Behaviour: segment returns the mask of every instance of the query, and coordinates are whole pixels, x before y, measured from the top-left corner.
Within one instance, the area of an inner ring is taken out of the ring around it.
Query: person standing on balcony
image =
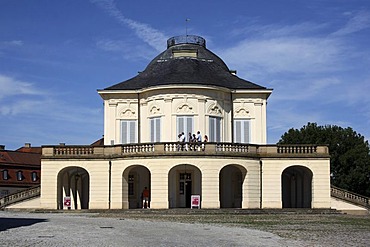
[[[193,145],[190,143],[193,142],[193,139],[191,131],[190,133],[189,131],[188,135],[189,149],[192,150],[193,149]]]
[[[184,133],[184,132],[181,133],[180,142],[185,142],[186,141],[186,137]]]
[[[188,137],[188,142],[192,142],[192,134],[193,133],[189,132]]]
[[[206,142],[208,142],[208,136],[206,135],[204,135],[204,141],[203,139],[204,144],[203,142],[202,145],[202,149],[204,152],[205,148],[205,144],[204,143]]]
[[[182,151],[184,148],[184,143],[186,138],[184,132],[183,132],[179,134],[178,137],[178,142],[179,142],[178,146],[178,150],[179,152],[181,148]]]
[[[202,136],[199,130],[197,133],[197,142],[202,142]]]

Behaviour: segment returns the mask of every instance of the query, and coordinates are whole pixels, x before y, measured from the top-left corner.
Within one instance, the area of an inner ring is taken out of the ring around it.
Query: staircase
[[[0,209],[4,209],[6,207],[16,203],[34,198],[40,196],[40,185],[36,186],[19,191],[15,193],[7,195],[7,196],[0,198]]]
[[[357,206],[364,207],[369,210],[370,210],[370,198],[348,191],[345,190],[331,185],[331,196],[338,199],[348,202]]]

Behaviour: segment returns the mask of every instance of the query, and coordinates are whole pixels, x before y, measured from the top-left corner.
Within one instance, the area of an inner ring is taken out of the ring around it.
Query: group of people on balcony
[[[184,132],[179,133],[178,138],[179,143],[182,143],[178,145],[178,151],[186,149],[185,150],[187,151],[190,150],[188,149],[196,151],[200,145],[198,144],[202,142],[202,136],[200,132],[201,131],[197,131],[197,134],[192,134],[190,131],[188,134],[188,141],[186,141],[186,137],[184,133]],[[206,135],[205,134],[203,142],[208,142],[208,136]],[[202,150],[204,150],[204,144],[202,144]]]

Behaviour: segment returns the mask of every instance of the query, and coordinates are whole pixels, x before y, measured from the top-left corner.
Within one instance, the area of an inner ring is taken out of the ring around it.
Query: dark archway
[[[88,172],[83,168],[74,166],[72,167],[67,167],[63,169],[58,173],[57,184],[57,197],[58,209],[89,209],[89,185],[90,181]],[[64,197],[69,197],[71,203],[69,207],[64,205]]]
[[[242,208],[243,192],[243,183],[245,176],[247,172],[245,168],[235,165],[227,165],[221,169],[219,176],[219,188],[220,208]]]
[[[201,176],[202,178],[201,172],[198,168],[192,165],[182,164],[183,165],[178,165],[172,168],[169,172],[168,177],[169,175],[168,181],[169,180],[168,186],[169,198],[168,197],[169,203],[169,208],[191,208],[191,195],[201,195]]]
[[[122,197],[124,201],[128,201],[128,209],[143,208],[142,201],[142,192],[146,186],[150,192],[151,186],[151,175],[149,169],[144,166],[140,165],[134,165],[129,167],[124,171],[123,176],[123,195]],[[149,200],[150,203],[150,197]]]
[[[313,175],[311,170],[305,167],[301,166],[292,166],[285,169],[282,174],[282,208],[311,208],[312,196],[312,179]]]

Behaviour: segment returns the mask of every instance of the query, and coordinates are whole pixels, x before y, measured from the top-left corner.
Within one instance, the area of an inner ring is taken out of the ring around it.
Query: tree
[[[328,145],[331,158],[330,162],[331,174],[331,181],[332,185],[366,196],[370,196],[370,151],[369,144],[362,135],[357,133],[350,127],[344,128],[333,125],[319,126],[315,123],[309,123],[305,126],[303,126],[300,130],[292,128],[282,135],[278,143],[279,144],[307,144]]]

